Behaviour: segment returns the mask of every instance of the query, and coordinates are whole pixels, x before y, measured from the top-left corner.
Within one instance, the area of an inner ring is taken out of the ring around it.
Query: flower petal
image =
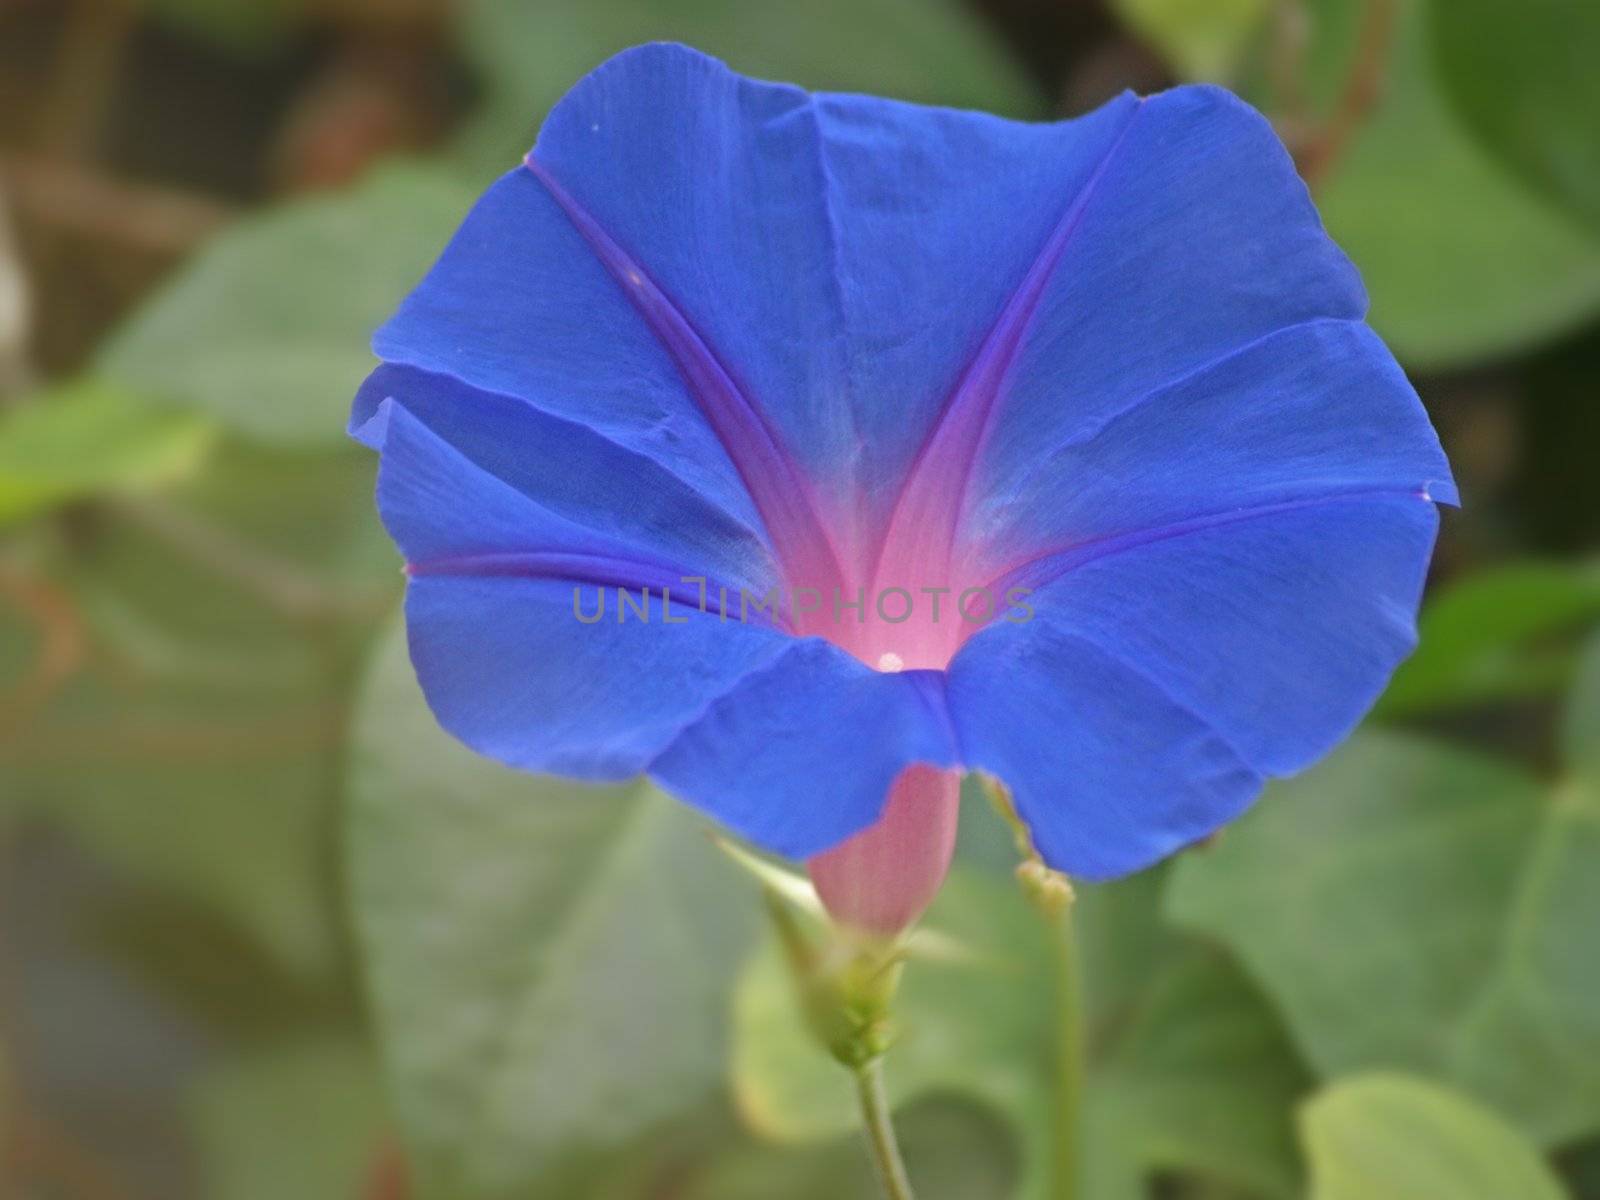
[[[671,357],[648,329],[545,188],[521,167],[494,184],[474,208],[436,266],[374,338],[374,351],[386,362],[458,381],[484,393],[516,398],[548,414],[590,428],[616,444],[660,465],[741,523],[760,529],[760,518],[727,455],[697,409]]]
[[[1020,123],[983,114],[928,108],[859,96],[818,95],[815,102],[822,176],[830,211],[841,304],[846,317],[847,374],[836,391],[851,402],[845,462],[856,463],[862,514],[877,536],[909,485],[908,474],[919,469],[928,481],[929,503],[911,508],[946,506],[969,470],[977,439],[1043,291],[1057,272],[1105,168],[1141,102],[1127,93],[1082,118],[1050,123]],[[926,524],[920,511],[905,519]]]
[[[432,272],[374,341],[380,358],[459,378],[479,389],[519,397],[544,410],[583,424],[668,468],[742,522],[765,530],[778,552],[825,576],[832,548],[813,510],[810,481],[798,471],[749,385],[773,383],[757,348],[776,343],[797,347],[836,345],[826,236],[815,181],[813,128],[802,116],[810,100],[796,89],[746,83],[714,61],[679,47],[651,46],[623,53],[581,81],[548,118],[529,163],[497,182],[475,209]],[[804,374],[783,380],[783,399],[827,395]]]
[[[972,522],[989,562],[1013,566],[1041,553],[1235,510],[1345,494],[1389,490],[1454,503],[1457,494],[1442,449],[1417,396],[1383,343],[1362,322],[1319,318],[1278,331],[1157,391],[1141,396],[1117,415],[1036,456],[1031,470],[975,503]]]
[[[949,668],[951,706],[969,766],[997,773],[1013,790],[1029,822],[1045,830],[1040,849],[1067,870],[1115,873],[1136,868],[1232,819],[1254,793],[1253,777],[1297,771],[1330,749],[1364,714],[1415,641],[1414,616],[1438,519],[1433,505],[1413,496],[1374,495],[1247,510],[1081,548],[1048,565],[1056,574],[1029,599],[1035,616],[1025,624],[996,623],[971,639]]]
[[[818,505],[835,549],[850,559],[866,549],[938,414],[1033,269],[1060,249],[1058,233],[1137,104],[1129,95],[1078,121],[1028,124],[859,96],[818,95],[743,78],[684,46],[650,45],[622,53],[583,79],[548,117],[529,163],[491,188],[428,278],[375,340],[379,356],[527,400],[654,458],[751,525],[758,511],[781,551],[816,539],[803,515],[781,511],[802,500]]]
[[[969,496],[1008,496],[1060,445],[1085,440],[1118,414],[1285,328],[1324,318],[1360,320],[1367,302],[1355,269],[1327,236],[1287,154],[1263,116],[1220,88],[1184,87],[1147,98],[1101,175],[1072,239],[1040,300],[989,432]],[[1167,440],[1175,458],[1199,449],[1174,437]],[[1293,342],[1276,342],[1276,353],[1287,353]]]
[[[594,780],[622,779],[641,772],[709,702],[782,653],[789,639],[758,625],[720,624],[716,614],[678,607],[683,626],[663,626],[659,590],[654,591],[648,625],[632,616],[618,624],[617,596],[612,592],[602,621],[583,627],[574,616],[574,585],[570,580],[509,576],[424,576],[413,579],[407,593],[406,610],[412,658],[429,704],[443,727],[474,750],[512,766]],[[595,590],[582,587],[582,611],[593,613]]]
[[[357,401],[357,434],[383,451],[379,506],[413,567],[407,603],[415,665],[442,723],[470,746],[515,765],[601,779],[643,770],[748,838],[799,857],[825,850],[878,819],[891,783],[908,765],[974,765],[1007,780],[1050,861],[1091,878],[1129,871],[1208,832],[1247,805],[1265,775],[1299,769],[1350,729],[1406,652],[1440,501],[1455,499],[1442,453],[1402,372],[1361,322],[1366,300],[1352,267],[1326,237],[1284,151],[1262,117],[1220,89],[1184,88],[1142,101],[1126,96],[1077,121],[1037,125],[750,81],[682,46],[629,50],[593,72],[552,112],[526,165],[498,182],[375,344],[385,363]],[[899,571],[907,584],[1035,588],[1030,624],[994,623],[965,643],[948,671],[876,672],[830,644],[676,604],[665,626],[659,593],[688,574],[739,587],[870,585]],[[573,586],[653,590],[655,619],[580,620]]]
[[[474,389],[452,377],[385,365],[374,372],[357,395],[351,423],[353,435],[375,448],[386,422],[375,420],[385,399],[397,401],[407,415],[481,471],[520,493],[545,511],[582,527],[612,546],[625,545],[632,550],[761,594],[778,580],[777,569],[760,535],[730,516],[655,461],[608,440],[584,425],[553,417],[516,398]]]
[[[1050,866],[1091,882],[1136,871],[1198,839],[1239,814],[1260,790],[1262,778],[1202,719],[1179,704],[1159,686],[1104,651],[1072,633],[1042,624],[998,627],[985,633],[953,665],[949,682],[950,705],[971,767],[989,772],[1006,783],[1041,855]]]
[[[942,677],[934,671],[878,673],[835,647],[815,638],[792,642],[788,651],[717,699],[651,766],[650,773],[670,790],[745,837],[769,849],[800,859],[815,855],[874,823],[884,810],[892,783],[903,769],[916,763],[950,767],[959,761],[945,706]]]
[[[412,658],[429,704],[445,729],[478,752],[515,766],[591,779],[623,778],[641,771],[710,701],[793,644],[787,636],[764,624],[720,620],[717,610],[701,611],[693,588],[678,589],[680,568],[557,515],[475,465],[391,399],[379,408],[371,434],[383,447],[377,499],[386,524],[412,565],[405,606]],[[628,589],[636,609],[623,613],[615,589]],[[662,596],[672,589],[674,622],[665,624]],[[602,618],[588,624],[602,593],[609,598]],[[650,614],[648,623],[634,614],[641,605]]]

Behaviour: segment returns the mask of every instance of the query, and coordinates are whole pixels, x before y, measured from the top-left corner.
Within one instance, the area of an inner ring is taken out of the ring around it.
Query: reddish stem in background
[[[385,1136],[373,1152],[362,1188],[360,1200],[410,1200],[411,1194],[409,1166],[401,1144],[392,1136]]]
[[[1316,188],[1346,151],[1351,140],[1379,100],[1387,71],[1398,11],[1398,0],[1366,0],[1363,9],[1360,34],[1349,74],[1332,114],[1297,155],[1297,165],[1308,187]]]
[[[23,1185],[38,1184],[59,1189],[59,1194],[72,1200],[140,1200],[110,1165],[56,1124],[17,1104],[9,1113],[6,1143],[1,1147],[5,1158],[0,1163],[0,1183],[8,1182],[7,1171],[15,1169],[17,1181]]]
[[[83,160],[93,152],[116,85],[121,64],[137,19],[137,5],[130,0],[78,0],[70,5],[58,55],[55,79],[40,107],[35,139],[48,153],[65,160]]]
[[[114,510],[186,557],[254,595],[285,619],[309,623],[373,617],[383,614],[391,600],[387,589],[358,589],[331,584],[293,560],[235,536],[230,531],[158,497],[124,497],[114,503]]]
[[[85,629],[70,595],[51,581],[0,567],[0,594],[30,617],[40,633],[40,644],[28,671],[12,686],[0,693],[0,737],[5,735],[45,704],[62,684],[75,673],[85,659],[87,643]]]
[[[1284,140],[1291,148],[1300,147],[1307,141],[1312,124],[1309,114],[1310,106],[1304,83],[1305,58],[1311,35],[1311,22],[1303,0],[1278,0],[1271,13],[1270,37],[1266,67],[1273,103],[1274,122]]]
[[[19,212],[54,231],[102,240],[160,255],[179,255],[191,251],[237,215],[226,203],[169,187],[117,178],[96,167],[41,156],[9,155],[0,158],[0,173]]]

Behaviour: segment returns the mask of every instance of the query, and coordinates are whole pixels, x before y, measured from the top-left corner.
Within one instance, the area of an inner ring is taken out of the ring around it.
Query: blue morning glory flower
[[[378,505],[410,568],[406,609],[413,662],[437,719],[468,746],[513,766],[598,781],[644,774],[758,845],[819,862],[819,885],[879,828],[900,855],[948,856],[959,770],[982,770],[1005,782],[1047,863],[1090,880],[1141,868],[1238,816],[1269,777],[1303,769],[1350,732],[1408,650],[1441,502],[1457,500],[1438,440],[1397,362],[1363,321],[1367,302],[1355,270],[1325,234],[1288,157],[1263,118],[1224,90],[1201,86],[1117,99],[1083,118],[1041,125],[754,81],[682,46],[650,45],[622,53],[582,80],[550,115],[530,156],[487,191],[434,268],[374,341],[381,363],[355,401],[354,435],[381,451]]]

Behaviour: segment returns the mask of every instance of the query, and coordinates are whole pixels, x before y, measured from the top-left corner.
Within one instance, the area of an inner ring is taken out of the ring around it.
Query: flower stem
[[[1077,1200],[1081,1186],[1082,1104],[1086,1066],[1085,1001],[1079,953],[1072,916],[1076,895],[1067,877],[1045,865],[1007,790],[996,781],[985,780],[992,804],[1011,830],[1022,859],[1015,874],[1027,900],[1046,923],[1052,940],[1056,997],[1056,1086],[1053,1128],[1052,1200]]]
[[[1084,996],[1080,959],[1071,907],[1069,903],[1053,923],[1057,1021],[1054,1190],[1052,1200],[1077,1200],[1082,1173],[1081,1154],[1082,1095],[1085,1071]]]
[[[876,1058],[854,1069],[865,1131],[870,1151],[886,1200],[915,1200],[895,1135],[883,1081],[881,1059]]]

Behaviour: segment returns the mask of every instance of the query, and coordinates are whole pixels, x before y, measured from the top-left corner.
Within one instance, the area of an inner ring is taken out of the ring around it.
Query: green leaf
[[[1556,0],[1528,0],[1511,6],[1500,0],[1433,0],[1431,34],[1443,84],[1459,115],[1497,158],[1539,190],[1600,230],[1600,75],[1594,68],[1600,57],[1600,6]]]
[[[340,442],[352,395],[375,362],[368,350],[369,338],[424,273],[473,199],[462,183],[436,170],[390,168],[348,193],[302,200],[246,220],[219,235],[160,294],[116,334],[100,356],[99,367],[114,382],[160,401],[206,413],[235,433],[275,444],[310,445]]]
[[[1087,992],[1088,1017],[1092,1030],[1118,1030],[1135,1017],[1161,983],[1192,949],[1192,940],[1166,922],[1161,906],[1170,868],[1160,865],[1111,885],[1079,885],[1073,909],[1074,932]]]
[[[1260,29],[1269,8],[1268,0],[1113,0],[1112,8],[1136,32],[1152,43],[1183,77],[1190,79],[1218,81],[1227,80]]]
[[[385,1154],[385,1116],[374,1063],[356,1039],[325,1035],[268,1045],[209,1069],[191,1089],[187,1105],[198,1145],[201,1192],[210,1200],[279,1200],[291,1196],[314,1200],[338,1200],[366,1195],[365,1184]]]
[[[1117,1177],[1134,1179],[1155,1170],[1188,1171],[1239,1185],[1258,1196],[1287,1197],[1300,1193],[1296,1148],[1285,1114],[1310,1083],[1305,1070],[1288,1046],[1284,1032],[1252,987],[1234,970],[1212,955],[1194,954],[1174,965],[1157,983],[1091,1083],[1091,1141],[1102,1147],[1090,1166],[1100,1165],[1107,1180],[1088,1194],[1113,1194]]]
[[[1318,1094],[1302,1108],[1300,1119],[1313,1179],[1311,1200],[1414,1200],[1421,1197],[1448,1197],[1452,1200],[1563,1200],[1564,1189],[1533,1147],[1498,1116],[1454,1092],[1423,1081],[1396,1074],[1370,1074],[1340,1081]]]
[[[1420,621],[1420,642],[1417,652],[1401,666],[1377,707],[1378,716],[1391,717],[1535,695],[1564,687],[1572,675],[1571,638],[1562,636],[1600,618],[1600,570],[1584,564],[1524,563],[1473,574],[1445,590],[1425,608]]]
[[[1571,1191],[1582,1200],[1590,1200],[1595,1196],[1600,1196],[1600,1138],[1563,1150],[1558,1161],[1562,1175],[1568,1182]]]
[[[1425,42],[1423,0],[1401,0],[1400,26],[1382,101],[1319,192],[1318,202],[1329,231],[1360,267],[1372,297],[1372,321],[1408,365],[1428,370],[1500,356],[1554,338],[1600,310],[1600,242],[1500,167],[1459,124],[1439,93]]]
[[[1190,1168],[1277,1195],[1289,1195],[1296,1174],[1287,1108],[1302,1084],[1301,1071],[1269,1012],[1223,961],[1208,954],[1165,964],[1145,1003],[1130,1010],[1119,1001],[1095,1005],[1090,1041],[1097,1051],[1086,1096],[1085,1173],[1095,1199],[1139,1195],[1144,1177],[1157,1170]],[[1024,1196],[1045,1196],[1052,1159],[1054,1000],[1051,936],[1011,883],[957,868],[928,918],[931,925],[981,949],[979,962],[963,965],[909,963],[896,1010],[902,1033],[885,1061],[889,1090],[896,1106],[933,1093],[955,1094],[988,1104],[1007,1117],[1022,1139]],[[781,954],[769,943],[746,967],[736,992],[732,1076],[736,1102],[748,1126],[764,1137],[791,1145],[840,1135],[856,1126],[855,1102],[847,1074],[807,1038]],[[1105,906],[1114,889],[1085,889]],[[1126,922],[1099,914],[1106,930]],[[1134,891],[1130,903],[1141,910],[1145,897]]]
[[[349,840],[354,908],[399,1119],[431,1196],[570,1195],[560,1181],[576,1162],[603,1155],[718,1091],[725,1062],[722,1004],[760,912],[757,893],[714,847],[696,818],[646,785],[594,788],[516,772],[476,756],[440,731],[421,698],[398,626],[384,646],[367,686],[355,736]]]
[[[93,380],[83,380],[48,392],[0,417],[0,526],[50,507],[101,492],[138,490],[173,481],[195,471],[211,445],[214,431],[206,421],[189,414],[155,411],[117,389]]]
[[[1562,748],[1568,764],[1586,777],[1589,786],[1600,789],[1600,632],[1588,639],[1581,654],[1575,685],[1569,698],[1562,729]]]
[[[464,136],[462,150],[477,171],[498,173],[516,164],[531,145],[544,114],[582,75],[627,46],[658,40],[680,41],[725,58],[735,70],[819,89],[867,92],[910,100],[1024,115],[1038,115],[1043,103],[976,18],[958,0],[814,0],[802,5],[750,4],[744,0],[524,0],[471,0],[463,15],[463,47],[483,78],[487,97]]]
[[[356,1027],[364,1014],[352,971],[312,975],[292,969],[248,920],[256,912],[275,911],[267,900],[259,907],[215,902],[204,892],[173,891],[158,871],[147,871],[139,878],[122,877],[108,894],[90,894],[74,905],[66,920],[87,955],[136,980],[165,1010],[174,1011],[215,1037],[242,1045],[295,1035],[313,1028]],[[311,915],[326,930],[333,922],[332,904],[322,904]],[[329,890],[314,879],[312,900],[325,901]],[[324,851],[321,838],[301,847],[307,853]],[[286,872],[280,888],[298,881],[299,871]],[[240,901],[250,894],[241,888]]]
[[[1209,853],[1180,863],[1168,901],[1175,917],[1224,941],[1275,1000],[1312,1065],[1324,1078],[1377,1066],[1403,1069],[1449,1081],[1512,1115],[1527,1133],[1547,1144],[1600,1128],[1600,927],[1600,791],[1570,781],[1551,793],[1518,770],[1479,755],[1396,734],[1360,734],[1315,771],[1281,783]]]
[[[42,633],[24,608],[0,608],[7,643],[15,637],[35,692],[19,711],[0,710],[0,796],[31,819],[68,829],[91,853],[167,893],[212,910],[256,939],[286,969],[309,978],[333,975],[340,951],[329,866],[350,663],[371,620],[391,606],[400,582],[393,551],[371,517],[372,464],[365,454],[291,455],[223,443],[204,472],[158,498],[118,501],[37,566],[54,595],[56,634]],[[32,667],[53,637],[66,646],[62,672],[35,674]]]

